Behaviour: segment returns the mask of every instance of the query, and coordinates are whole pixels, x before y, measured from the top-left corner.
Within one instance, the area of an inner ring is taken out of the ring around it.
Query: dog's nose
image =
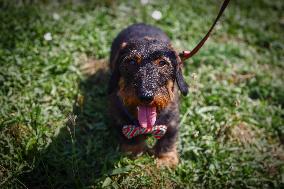
[[[139,99],[144,102],[150,103],[152,100],[153,102],[154,96],[152,93],[146,93],[144,94],[139,95]]]

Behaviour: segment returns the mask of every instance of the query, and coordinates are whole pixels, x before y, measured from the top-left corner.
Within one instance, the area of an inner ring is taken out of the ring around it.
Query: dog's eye
[[[166,65],[168,63],[164,60],[160,60],[162,61],[159,61],[158,65],[160,66],[158,67],[162,67]]]
[[[135,65],[136,63],[136,61],[132,59],[129,61],[130,66],[131,65]]]

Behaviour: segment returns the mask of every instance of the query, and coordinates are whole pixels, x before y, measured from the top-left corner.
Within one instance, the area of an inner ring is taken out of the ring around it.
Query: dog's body
[[[146,149],[145,142],[145,136],[138,136],[132,139],[127,139],[122,133],[122,129],[123,125],[132,124],[128,118],[124,114],[117,102],[117,96],[121,99],[124,107],[132,117],[137,118],[139,122],[137,126],[148,127],[155,125],[167,125],[167,133],[158,141],[154,147],[154,151],[160,165],[173,166],[178,163],[178,156],[176,148],[176,142],[178,133],[179,117],[179,97],[178,90],[175,85],[176,81],[182,93],[187,93],[187,86],[181,74],[181,60],[170,44],[170,40],[164,32],[155,27],[143,24],[135,24],[123,30],[115,39],[112,44],[110,60],[110,66],[112,73],[111,79],[109,85],[109,91],[111,116],[113,120],[113,126],[119,133],[122,149],[136,154],[142,152]]]
[[[229,3],[229,0],[224,1],[215,20],[209,30],[199,43],[190,51],[184,51],[179,54],[171,47],[170,40],[166,34],[159,29],[155,27],[143,24],[137,24],[130,26],[122,31],[113,42],[111,50],[110,62],[111,76],[109,84],[110,109],[114,127],[119,133],[122,149],[136,154],[142,152],[146,149],[145,144],[145,136],[139,135],[131,139],[127,139],[124,135],[122,129],[124,125],[129,125],[140,127],[138,130],[146,130],[158,127],[155,125],[164,125],[168,128],[166,134],[158,141],[154,147],[155,154],[158,159],[158,165],[173,166],[178,163],[178,156],[176,148],[179,120],[179,108],[178,91],[175,82],[183,95],[188,94],[188,86],[184,80],[181,69],[183,61],[195,55],[204,44]],[[135,127],[131,132],[137,130]]]

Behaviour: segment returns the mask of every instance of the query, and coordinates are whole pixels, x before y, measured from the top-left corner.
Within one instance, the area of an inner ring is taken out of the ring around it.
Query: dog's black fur
[[[181,69],[182,63],[178,54],[173,48],[167,35],[161,30],[155,27],[143,24],[135,24],[123,30],[114,40],[111,48],[110,65],[112,73],[109,85],[110,108],[113,121],[113,125],[120,135],[120,139],[123,150],[135,153],[143,152],[145,149],[145,143],[144,136],[138,136],[130,140],[125,138],[122,133],[122,125],[130,124],[129,120],[122,116],[116,102],[117,95],[121,98],[126,109],[131,113],[133,117],[137,116],[136,108],[140,105],[144,105],[155,106],[158,110],[156,125],[167,125],[167,131],[164,137],[158,140],[154,148],[155,155],[158,157],[158,163],[161,165],[173,166],[178,163],[178,156],[176,148],[176,142],[178,133],[179,117],[179,97],[177,87],[174,86],[176,82],[182,94],[186,95],[189,91],[182,75]]]

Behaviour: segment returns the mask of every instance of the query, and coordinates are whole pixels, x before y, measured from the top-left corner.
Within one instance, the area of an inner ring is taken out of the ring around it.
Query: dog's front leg
[[[141,135],[131,139],[127,139],[123,136],[122,136],[123,134],[121,133],[120,141],[120,145],[121,151],[126,153],[130,155],[136,156],[143,155],[141,154],[147,150],[147,147],[145,141],[145,136]]]
[[[177,126],[168,126],[166,134],[160,139],[157,142],[154,148],[155,154],[157,158],[157,166],[160,167],[166,166],[167,167],[174,167],[178,164],[179,160],[177,151],[176,147],[176,143],[178,134],[178,131]]]

